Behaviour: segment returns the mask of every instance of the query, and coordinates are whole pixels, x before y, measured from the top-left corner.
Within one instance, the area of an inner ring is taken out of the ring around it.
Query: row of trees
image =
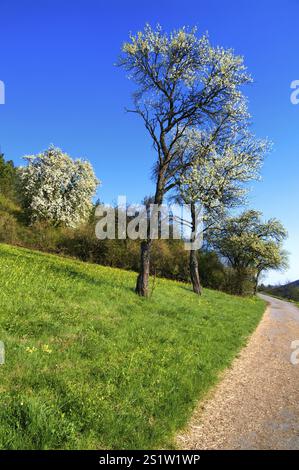
[[[18,244],[47,251],[52,251],[77,257],[83,260],[135,270],[139,270],[138,250],[140,246],[140,240],[97,240],[95,233],[97,204],[92,204],[91,197],[96,187],[97,182],[90,164],[82,161],[75,161],[58,149],[52,148],[34,157],[26,158],[29,165],[16,169],[11,161],[6,163],[2,154],[0,161],[0,241]],[[202,280],[204,286],[225,290],[232,293],[243,294],[249,293],[257,284],[261,271],[280,268],[286,264],[286,255],[281,247],[286,234],[281,224],[275,219],[264,222],[261,218],[261,214],[255,211],[247,211],[237,217],[218,219],[217,226],[213,220],[213,230],[207,230],[204,247],[201,252],[196,252],[197,273]],[[188,253],[184,248],[183,240],[154,240],[152,248],[151,273],[187,282],[191,276],[188,270]],[[131,218],[126,214],[128,223]],[[173,233],[174,227],[169,231]]]
[[[232,241],[230,249],[234,244],[228,228],[232,225],[243,225],[244,220],[255,219],[251,227],[254,231],[257,225],[270,225],[279,235],[271,233],[263,237],[258,234],[253,234],[259,241],[259,247],[252,242],[248,250],[255,249],[256,256],[260,257],[272,250],[273,266],[283,265],[283,257],[279,246],[275,249],[275,241],[279,244],[286,235],[278,221],[260,222],[258,213],[250,211],[235,219],[227,219],[226,211],[242,204],[247,191],[246,183],[257,178],[265,154],[270,146],[266,140],[257,139],[250,131],[250,119],[242,90],[251,80],[241,57],[235,55],[232,50],[212,46],[207,36],[197,37],[195,29],[189,30],[182,28],[169,34],[165,33],[159,25],[155,30],[148,24],[143,31],[131,36],[123,46],[119,63],[134,81],[137,87],[133,95],[133,108],[128,110],[141,117],[150,136],[156,153],[154,172],[155,193],[151,201],[160,206],[168,194],[191,205],[192,229],[194,238],[197,204],[204,211],[205,231],[214,231],[213,244],[235,269],[241,271],[240,262],[232,258],[227,244],[223,244],[220,233],[224,236],[223,226],[227,227],[226,236]],[[147,296],[150,270],[150,257],[152,246],[149,215],[147,237],[141,244],[140,268],[135,291],[142,296]],[[197,252],[190,250],[190,273],[194,292],[201,293]],[[268,267],[262,263],[254,265],[250,260],[241,261],[242,268],[252,268],[257,282],[261,271]],[[241,243],[247,244],[246,234],[240,235]]]
[[[66,190],[72,180],[76,180],[71,170],[74,169],[74,161],[63,152],[57,149],[51,148],[35,157],[26,158],[27,166],[20,168],[15,167],[11,161],[5,161],[3,154],[0,158],[0,242],[8,243],[49,252],[75,257],[85,261],[137,271],[139,267],[139,258],[140,240],[132,240],[128,239],[120,240],[97,240],[95,233],[95,228],[98,220],[95,215],[96,209],[99,203],[92,203],[90,195],[84,194],[83,200],[86,200],[85,217],[76,212],[76,205],[70,212],[69,208],[74,196],[69,197],[74,191]],[[188,281],[187,253],[184,249],[184,243],[179,240],[156,240],[152,254],[152,274],[177,280]],[[207,268],[207,256],[200,261],[205,271],[210,273],[209,277],[210,287],[224,288],[224,274],[221,263],[216,262],[210,263],[213,274]],[[82,203],[81,196],[79,191],[78,209]],[[81,182],[81,189],[85,180],[85,176]],[[86,187],[89,192],[90,184]],[[37,184],[30,184],[37,180]],[[60,171],[63,165],[64,171]],[[93,176],[92,181],[96,182]]]
[[[263,292],[269,293],[269,295],[285,298],[292,301],[299,302],[299,282],[295,280],[295,282],[288,283],[284,285],[278,285],[274,286],[268,285],[269,286],[261,285],[260,288]]]

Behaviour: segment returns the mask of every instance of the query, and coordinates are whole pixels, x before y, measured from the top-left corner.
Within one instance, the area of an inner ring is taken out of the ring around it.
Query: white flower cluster
[[[163,87],[169,80],[173,83],[180,82],[180,86],[185,86],[203,91],[201,85],[205,86],[204,93],[207,95],[215,90],[222,88],[229,92],[234,92],[240,84],[248,83],[252,80],[243,63],[243,58],[234,54],[232,50],[219,47],[212,47],[207,34],[197,37],[195,28],[189,30],[184,27],[169,34],[163,31],[159,24],[154,30],[148,23],[143,31],[139,31],[136,35],[131,34],[128,42],[123,44],[123,55],[120,59],[119,65],[124,66],[130,73],[130,77],[146,88],[150,88],[154,83],[155,87],[160,82]]]
[[[37,155],[33,155],[24,157],[28,165],[19,169],[20,178],[25,198],[25,205],[30,212],[32,222],[39,220],[50,220],[54,225],[63,224],[74,227],[89,215],[91,207],[91,198],[94,196],[96,188],[99,183],[95,176],[93,169],[90,163],[81,159],[73,160],[69,156],[58,148],[51,146],[48,150]]]
[[[186,135],[188,151],[191,155],[192,164],[180,177],[180,192],[183,199],[186,203],[199,202],[207,212],[224,210],[226,208],[235,206],[245,202],[244,198],[248,190],[247,182],[258,179],[264,155],[270,144],[265,140],[258,140],[245,129],[238,134],[235,127],[231,126],[224,136],[220,134],[215,138],[215,130],[208,132],[200,132],[196,130],[188,131]]]

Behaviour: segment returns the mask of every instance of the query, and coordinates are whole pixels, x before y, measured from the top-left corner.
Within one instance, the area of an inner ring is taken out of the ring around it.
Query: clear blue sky
[[[269,281],[299,279],[299,252],[298,248],[299,228],[298,206],[299,196],[299,107],[290,103],[290,83],[299,78],[298,43],[299,0],[184,0],[120,1],[84,0],[1,0],[0,10],[1,30],[0,53],[0,79],[6,84],[6,104],[0,106],[0,144],[5,155],[19,164],[24,154],[37,153],[53,143],[74,156],[83,156],[91,161],[102,184],[98,194],[102,201],[111,202],[120,194],[126,194],[130,202],[139,202],[144,195],[152,192],[150,173],[153,157],[149,140],[138,117],[124,113],[124,106],[129,105],[132,86],[122,71],[114,66],[122,43],[130,31],[134,32],[143,27],[146,22],[159,23],[167,30],[184,25],[197,26],[200,33],[208,30],[212,43],[234,48],[237,53],[243,55],[255,82],[247,89],[255,132],[262,137],[269,137],[274,143],[274,149],[264,165],[262,182],[253,185],[250,206],[263,211],[266,217],[275,216],[282,220],[290,233],[286,248],[291,252],[291,268],[286,274],[270,274]]]

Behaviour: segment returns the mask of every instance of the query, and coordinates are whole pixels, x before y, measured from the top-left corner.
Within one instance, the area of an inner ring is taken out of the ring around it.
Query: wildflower
[[[26,347],[26,352],[31,353],[35,352],[36,350],[37,352],[37,348],[33,346],[32,348],[28,347]]]
[[[52,351],[47,344],[43,344],[45,345],[42,345],[42,351],[47,353],[50,354],[52,353]]]

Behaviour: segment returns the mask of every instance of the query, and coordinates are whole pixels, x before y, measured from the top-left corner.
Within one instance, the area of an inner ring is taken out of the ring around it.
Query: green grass
[[[0,244],[0,340],[4,341],[6,350],[6,363],[0,367],[0,449],[26,449],[117,448],[122,449],[172,447],[174,435],[187,421],[196,403],[217,380],[220,371],[227,367],[255,328],[264,310],[264,302],[258,299],[232,297],[223,293],[206,290],[201,299],[193,294],[187,285],[161,279],[157,280],[153,296],[148,300],[137,297],[134,292],[135,273],[93,265]]]

